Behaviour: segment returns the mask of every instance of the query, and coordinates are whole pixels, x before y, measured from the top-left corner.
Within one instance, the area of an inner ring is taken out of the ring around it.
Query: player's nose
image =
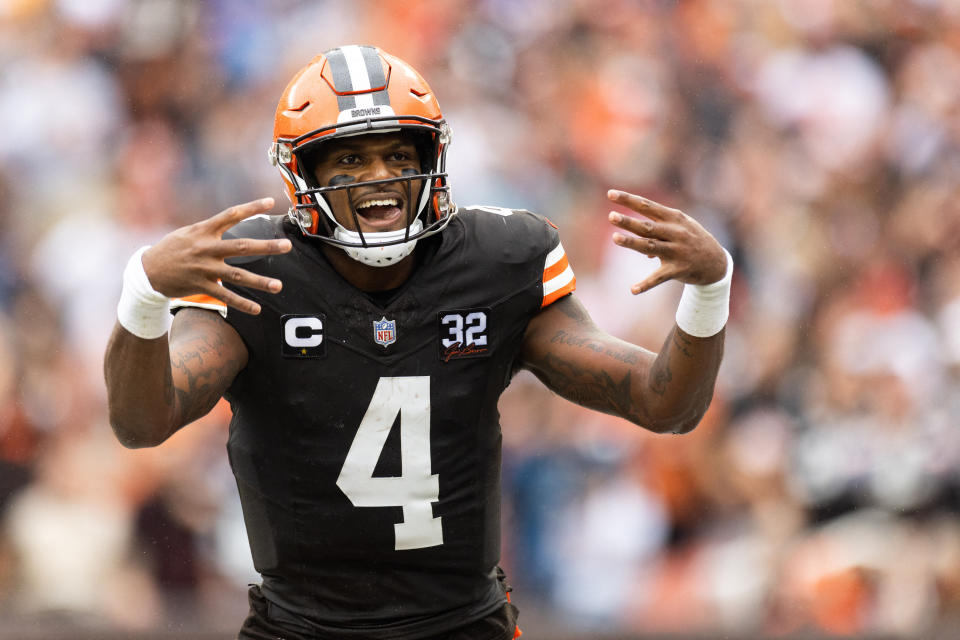
[[[376,158],[367,164],[367,176],[365,176],[365,180],[370,180],[385,179],[395,177],[399,174],[392,168],[386,160],[382,158]]]

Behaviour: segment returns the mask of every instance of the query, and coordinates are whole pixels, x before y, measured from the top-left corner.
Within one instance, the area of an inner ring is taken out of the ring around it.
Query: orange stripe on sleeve
[[[567,256],[564,253],[560,259],[552,265],[546,267],[543,276],[543,282],[546,282],[561,274],[569,265]]]
[[[567,285],[549,294],[544,296],[541,307],[545,307],[562,297],[574,291],[576,287],[576,280],[574,276]]]
[[[562,244],[558,243],[556,247],[547,254],[544,261],[543,284],[543,297],[541,307],[545,307],[560,298],[574,291],[576,284],[576,280]]]
[[[216,298],[205,294],[197,294],[195,295],[187,296],[175,299],[184,303],[205,304],[209,304],[221,306],[227,306],[223,302]]]
[[[226,317],[227,311],[227,305],[220,300],[211,296],[204,294],[196,294],[196,295],[174,298],[171,302],[171,309],[188,307],[208,309],[218,311],[222,316]]]

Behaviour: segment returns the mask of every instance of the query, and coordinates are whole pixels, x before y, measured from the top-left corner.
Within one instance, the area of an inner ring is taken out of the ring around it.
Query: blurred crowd
[[[662,632],[885,634],[916,638],[960,622],[960,5],[956,0],[331,0],[0,0],[0,619],[33,617],[132,630],[200,626],[236,629],[245,611],[244,587],[256,580],[224,449],[229,410],[223,405],[155,450],[125,451],[113,438],[106,419],[101,354],[114,321],[123,264],[135,248],[234,204],[269,194],[285,209],[281,180],[265,159],[276,101],[291,75],[321,50],[347,43],[374,43],[414,64],[433,87],[454,133],[448,165],[455,201],[531,209],[557,222],[578,279],[578,293],[602,327],[656,351],[671,326],[680,288],[672,282],[636,298],[628,290],[656,265],[611,243],[605,189],[623,188],[682,209],[704,223],[733,254],[736,264],[726,355],[712,408],[698,430],[685,436],[656,436],[557,399],[526,374],[517,376],[501,403],[504,438],[504,563],[522,609],[570,629],[638,634]]]

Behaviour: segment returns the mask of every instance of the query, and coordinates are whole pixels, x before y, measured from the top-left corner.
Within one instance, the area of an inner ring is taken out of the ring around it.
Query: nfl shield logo
[[[375,342],[385,347],[396,341],[396,322],[393,320],[387,320],[384,315],[379,321],[373,321],[374,334]]]

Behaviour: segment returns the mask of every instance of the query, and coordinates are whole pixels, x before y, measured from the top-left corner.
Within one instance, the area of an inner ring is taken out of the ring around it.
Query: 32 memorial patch
[[[454,359],[485,357],[490,355],[491,340],[490,335],[490,308],[477,308],[440,311],[438,315],[439,337],[439,357],[444,363]]]
[[[319,358],[325,356],[324,328],[325,315],[321,314],[310,315],[300,314],[288,314],[281,317],[282,336],[281,343],[282,355],[286,357],[305,358]]]

